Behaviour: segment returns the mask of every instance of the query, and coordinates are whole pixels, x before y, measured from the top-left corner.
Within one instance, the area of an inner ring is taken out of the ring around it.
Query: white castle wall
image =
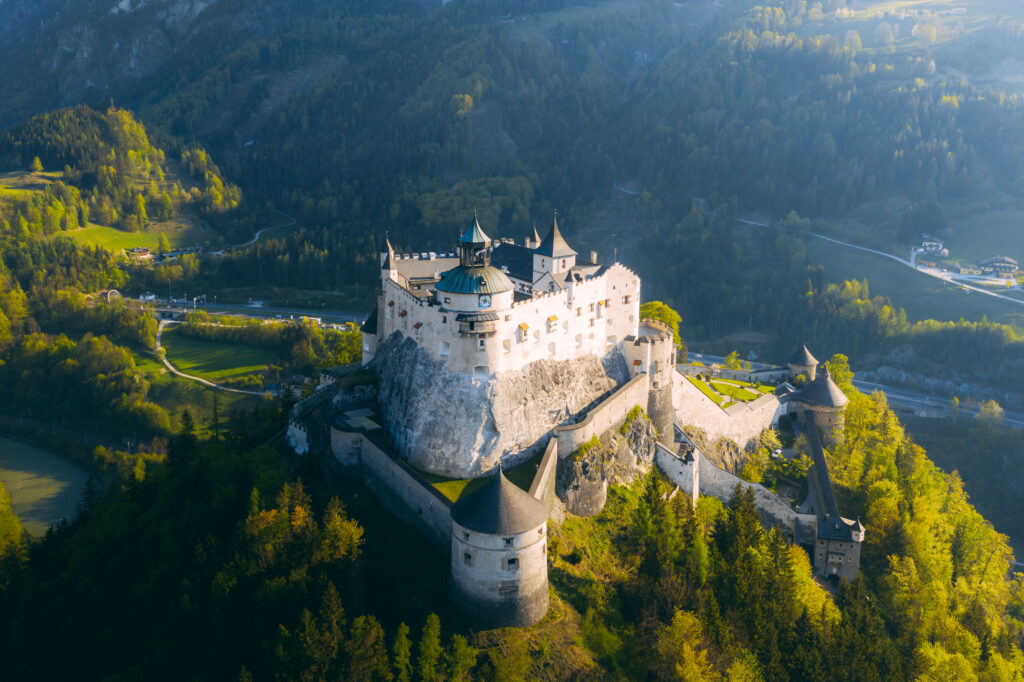
[[[366,482],[383,504],[404,521],[424,531],[433,542],[445,550],[450,547],[452,522],[450,501],[406,465],[385,453],[362,434],[346,432],[331,428],[332,445],[339,448],[334,454],[342,464],[351,464],[354,459],[363,465]]]
[[[530,300],[511,304],[511,292],[493,297],[492,308],[478,308],[466,297],[449,296],[453,302],[443,305],[448,312],[417,298],[393,281],[385,279],[380,303],[377,340],[387,339],[394,330],[415,340],[432,359],[443,361],[452,371],[481,377],[520,369],[531,362],[542,359],[565,360],[590,355],[601,357],[630,334],[635,334],[639,317],[640,280],[631,270],[619,264],[611,266],[601,275],[554,293],[540,295]],[[459,335],[458,312],[452,312],[457,304],[468,312],[494,311],[500,318],[494,323],[495,333],[484,338],[482,348],[477,337]],[[373,359],[371,352],[363,361]]]
[[[769,490],[761,485],[750,483],[716,466],[698,450],[694,450],[692,461],[687,462],[680,459],[663,447],[658,447],[654,461],[663,473],[686,493],[693,495],[694,480],[699,481],[699,494],[715,497],[728,505],[738,484],[753,491],[756,506],[766,527],[775,527],[798,543],[812,543],[817,535],[817,517],[812,514],[799,514]]]
[[[584,443],[611,429],[622,426],[629,411],[636,405],[646,410],[650,380],[648,374],[639,374],[618,389],[607,399],[591,410],[583,420],[576,424],[559,426],[553,430],[558,440],[558,458],[567,457]]]
[[[677,423],[682,426],[696,426],[704,430],[712,441],[722,438],[728,439],[743,447],[751,440],[757,438],[764,429],[774,425],[784,411],[778,398],[773,395],[764,395],[748,403],[737,403],[724,410],[707,397],[684,376],[676,371],[673,377],[673,399]]]

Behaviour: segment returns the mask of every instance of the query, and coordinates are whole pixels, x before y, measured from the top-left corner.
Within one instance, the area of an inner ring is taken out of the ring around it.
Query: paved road
[[[164,364],[172,374],[197,382],[212,388],[224,391],[252,395],[264,395],[267,391],[251,391],[223,386],[195,376],[186,374],[180,371],[171,364],[166,357],[165,353],[159,353],[162,348],[161,341],[162,333],[166,325],[174,324],[178,321],[164,320],[159,323],[156,338],[156,348],[159,356]]]
[[[244,248],[257,242],[263,233],[272,229],[295,226],[297,219],[276,209],[274,212],[289,219],[289,222],[279,225],[275,225],[260,229],[251,239],[244,243],[226,247],[218,251],[211,252],[211,255],[220,256],[227,250]]]
[[[292,318],[298,319],[304,316],[321,319],[324,323],[342,323],[349,322],[362,323],[366,318],[366,314],[351,312],[319,310],[284,307],[272,307],[256,306],[237,303],[204,303],[198,302],[194,305],[189,303],[175,305],[185,310],[201,309],[216,313],[221,312],[253,317],[268,318]],[[157,299],[156,303],[162,306],[166,299]]]

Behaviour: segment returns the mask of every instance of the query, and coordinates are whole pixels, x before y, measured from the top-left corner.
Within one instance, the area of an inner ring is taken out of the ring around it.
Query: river
[[[85,485],[90,475],[87,469],[61,455],[15,440],[0,436],[0,479],[11,496],[13,510],[29,533],[36,536],[42,536],[50,526],[73,516]]]

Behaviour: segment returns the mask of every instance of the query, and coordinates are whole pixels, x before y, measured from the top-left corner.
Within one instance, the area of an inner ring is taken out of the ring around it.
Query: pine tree
[[[434,682],[441,679],[438,666],[442,652],[440,641],[440,624],[439,617],[435,614],[431,613],[426,620],[418,646],[417,657],[417,671],[422,682]]]
[[[395,673],[395,679],[399,682],[410,682],[412,677],[411,654],[411,643],[408,637],[410,629],[404,622],[399,625],[398,631],[394,639],[392,659]]]
[[[30,171],[34,173],[42,172],[43,166],[39,157],[35,156],[32,161],[30,165]]]

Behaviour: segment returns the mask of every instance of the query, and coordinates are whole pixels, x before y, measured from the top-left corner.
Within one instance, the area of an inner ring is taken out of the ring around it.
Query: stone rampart
[[[649,379],[648,374],[639,374],[614,392],[611,396],[589,411],[585,418],[580,423],[555,427],[554,431],[558,439],[558,458],[567,457],[584,443],[613,428],[617,428],[623,424],[628,413],[634,406],[646,407],[648,401]]]
[[[766,394],[748,403],[737,403],[724,410],[705,395],[684,376],[676,371],[673,378],[673,400],[677,423],[682,426],[695,426],[701,428],[712,442],[722,437],[732,441],[742,448],[750,441],[757,438],[765,428],[772,427],[783,412],[778,396]]]
[[[557,447],[558,439],[553,436],[549,441],[529,491],[531,495],[545,504],[549,511],[555,507],[555,485],[557,470]]]
[[[658,447],[655,461],[660,470],[685,492],[692,495],[694,480],[699,481],[699,493],[717,498],[728,505],[738,484],[753,491],[756,506],[761,516],[762,522],[768,528],[775,527],[785,536],[797,543],[813,544],[816,537],[816,516],[812,514],[800,514],[766,488],[758,484],[750,483],[716,466],[695,448],[691,459],[685,462],[665,447]]]
[[[401,519],[423,531],[432,541],[446,552],[450,549],[452,524],[451,513],[451,502],[405,463],[389,455],[362,434],[339,432],[338,441],[344,436],[351,436],[350,443],[358,449],[358,459],[362,464],[365,481],[384,506]],[[332,442],[336,440],[336,429],[332,429]]]

